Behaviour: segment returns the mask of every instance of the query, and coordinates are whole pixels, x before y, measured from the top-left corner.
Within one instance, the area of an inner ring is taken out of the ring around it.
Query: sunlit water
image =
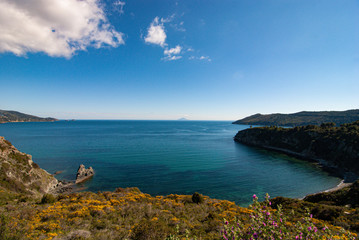
[[[78,166],[82,163],[95,169],[96,175],[83,185],[88,191],[112,191],[119,187],[138,187],[141,191],[152,195],[185,194],[191,194],[196,191],[214,198],[231,200],[241,205],[245,205],[249,203],[253,194],[261,196],[268,192],[272,196],[283,196],[296,198],[330,188],[338,184],[340,179],[332,176],[318,168],[314,164],[281,154],[242,145],[233,141],[234,136],[238,130],[244,129],[249,126],[234,125],[229,122],[220,121],[64,121],[44,123],[14,123],[0,124],[0,134],[13,143],[19,150],[32,155],[34,161],[49,172],[64,171],[56,177],[60,179],[74,180]]]

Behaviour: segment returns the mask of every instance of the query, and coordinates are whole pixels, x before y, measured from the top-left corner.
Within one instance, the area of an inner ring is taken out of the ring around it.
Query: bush
[[[41,204],[53,203],[57,201],[55,200],[57,200],[55,196],[51,194],[44,194],[41,200]]]
[[[280,205],[275,212],[271,207],[271,202],[269,199],[269,195],[267,194],[264,202],[260,204],[256,195],[253,195],[253,204],[249,207],[251,211],[249,224],[245,224],[239,221],[231,223],[225,220],[224,229],[222,232],[223,239],[231,239],[235,240],[240,239],[313,239],[355,239],[356,234],[353,234],[344,230],[339,227],[335,228],[336,232],[332,232],[327,226],[319,227],[321,225],[315,225],[316,220],[314,221],[307,208],[307,215],[298,221],[294,222],[287,221],[287,217],[283,212]]]
[[[133,229],[133,233],[131,235],[131,239],[138,240],[151,240],[164,239],[171,233],[171,229],[168,227],[166,223],[161,220],[155,219],[157,220],[143,220]]]
[[[203,203],[204,199],[202,195],[196,192],[192,195],[192,202],[195,203],[200,204],[198,203]]]

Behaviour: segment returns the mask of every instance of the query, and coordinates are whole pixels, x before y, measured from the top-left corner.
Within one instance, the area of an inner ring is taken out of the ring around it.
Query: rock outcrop
[[[25,194],[40,195],[45,193],[50,192],[62,185],[58,180],[46,171],[40,168],[37,164],[32,161],[32,156],[21,152],[16,149],[10,142],[4,139],[4,137],[0,137],[0,188],[8,190],[12,192]]]
[[[77,172],[75,184],[80,183],[85,181],[92,177],[94,175],[94,171],[92,167],[90,167],[86,169],[84,165],[82,164],[81,164]]]

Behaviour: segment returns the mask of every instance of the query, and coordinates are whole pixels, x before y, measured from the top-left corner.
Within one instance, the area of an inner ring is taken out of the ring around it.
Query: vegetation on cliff
[[[0,123],[13,122],[50,122],[57,121],[57,119],[53,118],[43,118],[35,116],[22,113],[15,111],[10,111],[0,110]]]
[[[333,122],[338,126],[345,123],[348,123],[359,120],[359,110],[350,110],[346,111],[326,111],[312,112],[306,111],[290,114],[266,114],[268,115],[256,114],[233,122],[233,124],[253,125],[278,126],[293,126],[316,125],[320,125],[326,122]]]
[[[319,126],[312,125],[290,128],[274,127],[259,127],[246,129],[238,132],[234,138],[238,142],[250,145],[271,149],[278,150],[310,159],[319,160],[324,164],[330,167],[335,167],[338,173],[342,174],[347,171],[359,173],[359,121],[351,123],[345,124],[335,128],[334,123],[324,123]]]
[[[332,192],[325,192],[306,196],[303,200],[292,199],[288,198],[278,197],[272,200],[272,208],[278,208],[278,206],[282,206],[284,214],[288,214],[293,213],[298,218],[300,218],[307,208],[315,219],[319,219],[328,223],[348,229],[355,232],[359,232],[359,180],[348,187]]]
[[[32,161],[31,155],[26,154],[19,151],[8,141],[1,137],[0,138],[0,189],[5,189],[12,192],[17,193],[28,194],[41,195],[55,188],[59,184],[56,178],[55,178]]]

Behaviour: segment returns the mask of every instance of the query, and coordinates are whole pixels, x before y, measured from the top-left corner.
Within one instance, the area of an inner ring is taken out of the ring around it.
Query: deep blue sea
[[[281,154],[247,146],[234,142],[233,138],[237,131],[249,127],[242,125],[234,125],[226,121],[158,121],[106,120],[100,121],[94,120],[78,121],[67,121],[36,123],[12,123],[0,124],[0,135],[10,141],[21,151],[32,155],[34,161],[49,172],[64,171],[55,177],[59,179],[74,180],[78,166],[82,163],[87,167],[92,166],[96,173],[94,177],[83,185],[88,191],[112,191],[119,187],[138,187],[141,191],[153,195],[190,194],[196,191],[214,198],[231,200],[241,205],[246,205],[251,202],[251,195],[256,194],[263,197],[266,192],[273,196],[281,196],[297,198],[333,187],[340,182],[339,178],[331,176],[311,163]]]

